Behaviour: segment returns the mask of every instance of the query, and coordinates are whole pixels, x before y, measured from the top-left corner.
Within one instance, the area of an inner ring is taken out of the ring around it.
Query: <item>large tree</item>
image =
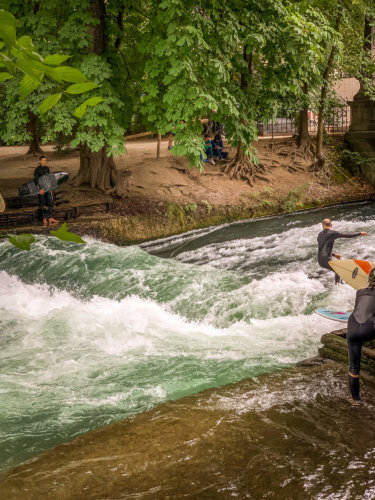
[[[143,108],[152,129],[166,132],[174,127],[176,135],[174,153],[178,155],[189,156],[195,165],[199,165],[202,152],[201,127],[198,118],[208,116],[214,109],[216,121],[225,122],[228,139],[237,150],[234,160],[226,169],[230,177],[242,178],[251,183],[258,177],[264,175],[264,166],[258,164],[252,144],[257,137],[256,120],[269,120],[274,114],[282,97],[301,94],[305,73],[314,69],[320,57],[324,38],[328,35],[323,19],[319,27],[298,6],[277,0],[224,2],[216,0],[175,0],[171,2],[153,0],[153,18],[149,25],[143,48],[146,57]],[[300,64],[301,48],[312,51],[313,68]]]
[[[61,99],[62,94],[58,81],[54,83],[43,79],[38,87],[21,102],[8,85],[6,91],[6,109],[2,114],[9,118],[2,134],[7,142],[23,140],[27,132],[26,127],[30,121],[30,113],[36,114],[37,109],[43,113],[43,141],[54,141],[62,135],[72,139],[72,145],[80,145],[81,159],[77,183],[88,182],[92,187],[105,190],[114,186],[116,182],[113,154],[124,152],[124,129],[121,124],[121,114],[122,102],[112,82],[113,74],[108,56],[106,52],[108,36],[105,32],[107,15],[105,9],[109,2],[96,1],[76,3],[71,0],[61,3],[48,0],[42,3],[19,0],[8,4],[20,21],[19,31],[25,35],[33,34],[37,48],[43,55],[52,51],[67,53],[71,64],[81,69],[92,80],[87,88],[89,95],[83,93],[79,86],[67,88],[68,99]],[[38,107],[46,96],[50,96],[50,102],[54,104],[53,108],[48,106],[42,109]],[[19,113],[16,120],[11,119],[17,108]],[[69,78],[67,81],[76,82]]]

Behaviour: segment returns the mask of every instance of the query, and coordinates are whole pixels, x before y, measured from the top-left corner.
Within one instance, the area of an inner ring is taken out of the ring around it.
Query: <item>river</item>
[[[345,232],[368,231],[369,237],[337,241],[335,248],[343,257],[372,260],[375,248],[375,206],[369,202],[291,215],[236,223],[133,247],[118,247],[88,238],[86,245],[64,243],[56,239],[38,236],[30,252],[20,251],[6,242],[0,242],[0,406],[0,467],[7,469],[55,445],[102,426],[151,409],[164,402],[196,394],[205,389],[219,387],[246,379],[264,380],[262,373],[280,377],[278,370],[294,366],[299,361],[317,354],[321,335],[337,328],[337,324],[317,316],[313,310],[323,306],[345,311],[353,307],[355,292],[348,285],[335,286],[331,273],[319,268],[316,262],[316,239],[321,219],[329,215],[334,221],[334,229]],[[337,401],[327,412],[327,422],[335,420],[331,413],[347,403],[347,391],[330,374],[331,390]],[[279,401],[290,401],[295,387],[279,383]],[[302,419],[295,429],[312,426],[311,420]],[[265,436],[252,430],[252,439],[267,440]],[[375,447],[370,442],[364,453],[374,453]],[[318,477],[324,491],[325,472]],[[312,414],[320,414],[309,400]],[[277,460],[269,458],[269,467],[274,467]],[[256,419],[261,415],[252,407]]]

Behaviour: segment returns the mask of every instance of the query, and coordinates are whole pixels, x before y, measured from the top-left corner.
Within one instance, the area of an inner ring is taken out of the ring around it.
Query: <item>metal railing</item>
[[[257,123],[259,136],[269,136],[292,135],[297,132],[297,128],[293,119],[289,117],[283,117],[272,120],[265,124],[262,121]],[[349,128],[351,121],[350,107],[348,106],[333,108],[328,114],[325,120],[324,126],[327,132],[330,133],[346,132]],[[318,116],[309,111],[308,129],[310,133],[316,133],[318,125]]]

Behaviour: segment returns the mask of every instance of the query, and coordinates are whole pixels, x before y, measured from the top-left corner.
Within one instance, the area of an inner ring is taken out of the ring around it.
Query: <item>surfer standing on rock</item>
[[[332,221],[329,219],[324,219],[322,222],[323,229],[318,235],[317,242],[318,240],[318,262],[320,266],[324,268],[334,272],[328,263],[334,257],[341,260],[341,255],[333,253],[333,246],[336,239],[341,238],[352,238],[360,236],[366,236],[369,234],[366,232],[360,232],[349,234],[341,233],[337,231],[332,231]],[[340,282],[339,276],[335,272],[335,282],[336,284]]]
[[[34,181],[36,185],[39,189],[38,200],[39,198],[39,206],[42,216],[44,226],[51,224],[58,224],[58,221],[52,217],[54,201],[53,200],[53,196],[51,191],[46,192],[40,188],[38,180],[44,175],[50,173],[50,169],[46,164],[46,156],[40,156],[40,162],[39,166],[35,169],[34,174]],[[48,207],[48,211],[46,214],[44,207],[46,203]]]
[[[346,337],[347,341],[349,358],[349,385],[352,397],[354,401],[360,400],[360,386],[359,379],[361,355],[362,346],[363,342],[375,339],[375,267],[369,272],[368,284],[368,288],[363,288],[357,291],[355,305],[353,313],[349,316],[347,333]]]

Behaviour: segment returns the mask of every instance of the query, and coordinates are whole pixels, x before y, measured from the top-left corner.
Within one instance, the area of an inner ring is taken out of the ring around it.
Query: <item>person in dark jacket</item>
[[[354,310],[349,318],[346,338],[347,340],[349,360],[349,384],[351,395],[354,401],[360,401],[360,388],[359,377],[360,371],[361,353],[363,342],[375,339],[375,267],[369,273],[368,287],[358,290],[356,294],[356,298]]]
[[[317,242],[318,240],[318,262],[320,266],[333,272],[333,270],[328,263],[334,257],[341,260],[341,255],[333,253],[333,246],[336,239],[341,238],[352,238],[360,236],[364,236],[369,233],[364,232],[360,232],[349,234],[341,233],[337,231],[332,231],[332,223],[330,219],[324,219],[322,222],[323,229],[318,235]],[[336,283],[340,282],[339,281],[339,277],[335,273],[336,279]]]
[[[221,160],[222,159],[226,158],[228,156],[228,152],[224,152],[224,146],[223,141],[220,134],[216,134],[214,139],[212,142],[214,156]]]
[[[39,166],[35,169],[34,174],[34,181],[36,185],[39,189],[38,200],[39,198],[39,206],[42,216],[43,221],[43,225],[46,226],[50,224],[50,223],[57,225],[58,221],[52,217],[54,203],[52,191],[45,192],[39,185],[39,178],[46,174],[50,173],[50,169],[46,164],[46,156],[40,156],[40,162]],[[45,205],[49,206],[48,207],[48,212],[45,211]]]

